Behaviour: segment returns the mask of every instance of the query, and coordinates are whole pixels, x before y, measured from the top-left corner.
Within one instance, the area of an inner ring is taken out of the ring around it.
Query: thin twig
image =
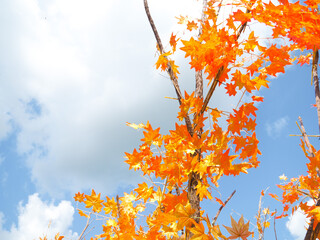
[[[87,219],[87,221],[86,225],[83,230],[78,239],[79,240],[81,240],[83,235],[84,235],[84,234],[90,223],[91,213],[90,213]]]
[[[217,220],[217,219],[221,212],[224,206],[226,205],[236,192],[236,191],[235,189],[232,193],[224,203],[225,204],[221,205],[217,213],[212,222],[212,226],[214,226]]]
[[[294,136],[303,137],[303,135],[295,134],[289,134],[289,136]],[[319,139],[320,135],[306,135],[309,137],[318,137]]]
[[[277,238],[276,227],[275,222],[277,210],[275,210],[274,219],[274,230],[275,236],[275,240],[277,240]]]
[[[263,238],[263,231],[261,221],[261,207],[262,197],[262,193],[259,200],[258,213],[257,220],[258,228],[259,238],[257,239],[262,240]],[[260,224],[260,229],[259,227]]]
[[[308,150],[308,151],[312,157],[313,155],[314,157],[314,153],[313,153],[311,145],[309,141],[308,136],[304,127],[301,117],[300,116],[298,117],[301,129],[300,128],[302,135],[302,136],[307,146]]]

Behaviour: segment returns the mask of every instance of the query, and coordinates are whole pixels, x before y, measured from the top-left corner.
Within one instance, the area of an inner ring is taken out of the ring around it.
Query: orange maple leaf
[[[168,53],[164,53],[160,55],[155,65],[156,65],[156,69],[159,69],[157,68],[161,67],[161,70],[164,71],[166,70],[169,60],[168,61],[168,56],[171,55],[171,52],[166,52]]]
[[[55,236],[55,240],[61,240],[65,237],[64,236],[60,236],[60,234],[58,232]]]
[[[190,32],[191,31],[198,28],[197,23],[196,23],[193,21],[190,22],[189,20],[187,24],[187,28]]]
[[[228,239],[234,239],[241,238],[242,240],[246,240],[249,236],[253,234],[253,232],[249,232],[249,220],[245,225],[244,220],[242,215],[238,222],[238,224],[230,215],[231,219],[231,223],[232,227],[230,227],[224,226],[231,235]]]
[[[222,201],[222,200],[216,197],[215,196],[215,200],[220,204],[223,206],[225,206],[225,205]]]
[[[305,64],[309,64],[311,59],[313,58],[311,57],[312,55],[310,52],[309,54],[300,56],[298,59],[298,63],[296,63],[301,65],[301,66]]]
[[[170,41],[169,42],[173,50],[174,53],[176,51],[177,41],[181,38],[176,39],[176,35],[172,35],[174,34],[172,32],[170,39]]]
[[[137,199],[141,199],[141,197],[144,201],[145,202],[152,196],[154,192],[153,187],[149,188],[147,184],[148,183],[143,182],[142,184],[138,184],[138,189],[137,187],[134,191],[138,193]]]
[[[87,218],[90,216],[86,214],[82,211],[83,210],[78,209],[78,212],[80,216],[83,216]]]
[[[84,197],[85,199],[84,194],[84,193],[79,194],[81,193],[79,192],[77,193],[76,193],[74,197],[75,201],[82,202],[84,202]]]
[[[100,212],[102,208],[102,204],[100,204],[104,201],[100,199],[101,192],[97,196],[94,190],[92,188],[92,192],[91,195],[85,195],[86,199],[87,199],[84,203],[86,204],[86,208],[90,208],[93,207],[92,209],[93,211],[98,213]]]

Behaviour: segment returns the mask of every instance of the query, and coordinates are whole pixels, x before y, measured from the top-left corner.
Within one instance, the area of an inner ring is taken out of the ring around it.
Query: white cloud
[[[289,216],[289,220],[287,221],[286,226],[290,232],[291,234],[295,239],[296,240],[303,240],[304,238],[305,237],[307,224],[306,225],[307,220],[306,216],[300,211],[300,209],[293,214],[294,215]]]
[[[140,135],[125,125],[126,121],[139,123],[148,120],[155,125],[160,124],[166,130],[173,125],[176,115],[177,103],[171,100],[166,100],[163,96],[176,96],[170,80],[161,76],[154,70],[155,58],[155,40],[144,11],[143,2],[139,0],[127,0],[123,1],[111,0],[58,0],[52,1],[18,0],[4,2],[0,10],[0,14],[4,20],[0,22],[4,37],[0,39],[0,50],[2,54],[0,61],[0,141],[17,129],[17,151],[25,158],[38,191],[47,192],[55,196],[62,196],[65,191],[78,192],[91,187],[109,194],[115,191],[120,184],[129,184],[137,182],[137,174],[128,171],[128,166],[123,162],[124,151],[129,152],[138,146]],[[196,15],[202,7],[202,1],[168,0],[149,0],[149,7],[165,45],[176,21],[175,16],[182,14]],[[237,104],[237,98],[224,100],[225,92],[221,86],[214,94],[211,105],[219,106],[225,111]],[[180,81],[183,89],[193,89],[194,72],[189,70],[188,66],[182,64]],[[30,111],[30,104],[33,100],[39,111]]]
[[[309,220],[306,216],[301,210],[299,207],[298,210],[294,212],[294,214],[289,216],[289,220],[286,222],[286,226],[289,231],[291,234],[291,235],[295,237],[295,240],[303,240],[305,236],[308,225]],[[306,203],[310,206],[314,204],[314,200],[310,200]]]
[[[29,196],[28,202],[24,205],[21,202],[18,209],[19,214],[17,226],[13,224],[9,230],[3,228],[5,220],[4,214],[0,212],[0,239],[11,240],[17,240],[15,239],[24,240],[39,239],[39,237],[47,236],[48,239],[54,239],[54,236],[58,233],[67,237],[76,239],[79,235],[71,230],[70,229],[73,219],[74,209],[69,201],[61,201],[57,206],[52,203],[46,203],[41,200],[37,193]]]
[[[287,126],[289,118],[286,116],[278,119],[271,123],[266,123],[266,129],[268,136],[273,137],[271,138],[276,138],[280,136],[283,129]]]

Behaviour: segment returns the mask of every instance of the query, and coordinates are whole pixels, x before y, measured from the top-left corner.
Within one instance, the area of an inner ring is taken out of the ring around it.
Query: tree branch
[[[157,42],[158,46],[159,46],[160,54],[162,54],[164,53],[164,49],[159,35],[153,20],[151,16],[147,0],[144,0],[144,4],[146,15],[147,13],[148,20],[150,24]],[[181,92],[178,82],[178,81],[174,74],[170,61],[168,61],[167,68],[167,72],[169,75],[175,89],[178,99],[180,106],[181,104],[181,99],[183,98]],[[193,128],[189,117],[188,114],[185,118],[186,125],[189,133],[192,137],[193,135]]]
[[[320,95],[319,84],[318,71],[318,67],[319,53],[317,49],[315,49],[313,53],[312,71],[313,83],[314,81],[315,95],[316,103],[318,119],[319,131],[320,133]]]
[[[317,237],[319,233],[320,229],[320,225],[319,222],[315,228],[314,227],[314,219],[311,219],[307,232],[305,236],[304,240],[315,240]],[[313,158],[314,156],[314,154],[306,132],[301,118],[299,115],[299,121],[301,129],[301,132],[308,149],[308,151]],[[317,200],[316,206],[320,206],[320,195]],[[318,168],[316,169],[318,176],[320,176],[320,173]]]
[[[198,97],[203,98],[203,77],[202,70],[198,71],[196,71],[195,76],[196,84],[195,93],[195,97]],[[198,36],[200,37],[202,33],[202,24],[204,23],[205,19],[205,11],[207,7],[207,0],[203,0],[203,4],[201,20],[201,24],[199,30]]]
[[[224,206],[226,205],[236,192],[236,191],[235,189],[232,193],[224,203],[224,205],[221,205],[216,215],[213,220],[212,225],[213,226],[214,226],[217,220],[217,219],[221,212]]]

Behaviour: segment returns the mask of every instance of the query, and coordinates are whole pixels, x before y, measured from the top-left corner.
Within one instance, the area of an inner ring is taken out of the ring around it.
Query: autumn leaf
[[[137,199],[141,199],[141,197],[144,201],[145,202],[151,197],[154,192],[153,187],[149,188],[147,184],[147,183],[143,182],[145,183],[139,184],[138,183],[138,188],[137,188],[133,191],[136,191],[138,194]]]
[[[301,55],[298,59],[298,63],[296,63],[301,65],[301,66],[305,64],[310,64],[310,60],[312,59],[312,54],[310,53],[306,55]]]
[[[206,233],[205,234],[205,229],[202,223],[195,223],[193,227],[190,229],[193,234],[193,237],[192,235],[191,240],[208,240],[210,239]]]
[[[78,212],[80,216],[83,216],[87,218],[90,216],[86,214],[82,211],[83,210],[78,209]]]
[[[82,202],[84,202],[84,197],[85,199],[84,194],[84,193],[79,194],[81,193],[79,192],[77,193],[76,193],[74,197],[75,201]]]
[[[178,20],[178,24],[187,24],[188,20],[188,18],[180,15],[180,17],[176,17]]]
[[[168,56],[171,55],[171,52],[166,52],[168,53],[164,53],[160,55],[155,65],[157,70],[160,67],[162,71],[165,71],[167,67],[169,60],[168,61]]]
[[[253,234],[253,232],[249,232],[249,220],[245,225],[244,220],[242,215],[238,222],[238,224],[230,215],[231,219],[231,223],[232,227],[230,227],[224,226],[231,235],[228,239],[234,239],[241,238],[242,240],[246,240],[249,236]]]
[[[220,204],[223,206],[225,206],[225,205],[222,200],[216,197],[215,196],[215,200]]]
[[[102,208],[102,204],[100,204],[104,201],[100,199],[100,197],[101,193],[100,192],[97,196],[94,190],[92,188],[92,192],[91,195],[85,195],[86,199],[86,201],[84,203],[86,204],[86,208],[92,208],[93,211],[98,213],[100,212]]]
[[[64,236],[60,236],[60,234],[58,232],[55,236],[55,240],[61,240],[65,237]]]
[[[137,125],[138,124],[130,123],[127,122],[126,125],[135,129],[138,129],[146,127],[145,126],[145,125],[141,123]]]
[[[263,100],[264,98],[260,96],[252,96],[252,100],[258,102],[263,102]]]
[[[172,35],[174,34],[172,32],[170,39],[170,41],[169,42],[172,48],[172,51],[175,52],[176,51],[177,41],[181,38],[176,39],[176,35]]]
[[[189,20],[187,24],[187,29],[190,31],[197,29],[198,26],[196,25],[198,24],[193,21],[190,22]]]
[[[280,201],[279,197],[275,194],[269,193],[270,196],[278,201]]]

